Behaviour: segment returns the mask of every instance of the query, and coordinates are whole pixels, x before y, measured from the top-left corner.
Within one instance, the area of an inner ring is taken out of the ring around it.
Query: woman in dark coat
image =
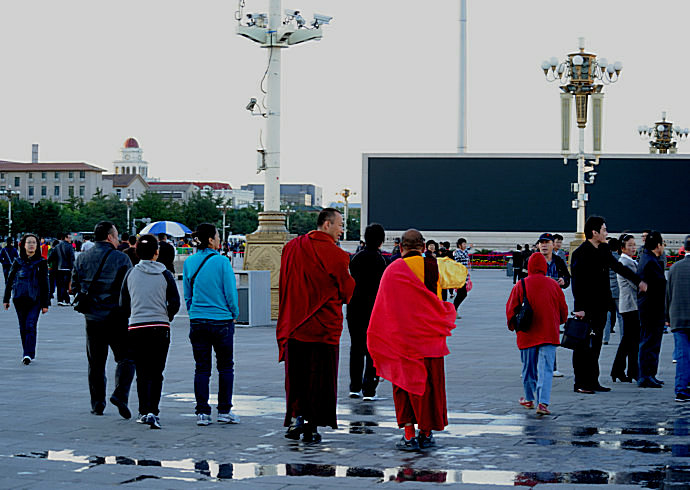
[[[10,298],[12,296],[19,323],[20,334],[23,347],[23,357],[22,361],[26,366],[35,360],[37,332],[39,313],[45,314],[48,310],[50,302],[48,287],[49,287],[47,262],[41,255],[38,248],[39,240],[35,234],[25,234],[20,241],[19,256],[14,262],[10,270],[4,294],[3,304],[6,310],[10,308]]]

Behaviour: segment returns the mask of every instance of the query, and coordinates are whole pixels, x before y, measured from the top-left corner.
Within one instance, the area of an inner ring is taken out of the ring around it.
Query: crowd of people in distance
[[[315,230],[289,241],[283,248],[280,267],[279,310],[276,332],[279,362],[285,362],[286,438],[314,444],[322,441],[317,427],[337,427],[336,413],[339,347],[344,323],[343,305],[350,337],[349,398],[376,401],[380,378],[391,381],[397,423],[403,434],[395,446],[402,451],[419,451],[436,445],[433,433],[448,426],[444,360],[449,351],[446,342],[460,317],[459,308],[471,289],[470,244],[461,237],[452,251],[449,242],[425,241],[419,230],[409,229],[396,239],[391,255],[382,253],[386,230],[376,222],[366,227],[363,243],[352,257],[339,246],[344,219],[337,209],[325,208],[319,213]],[[183,298],[178,293],[174,263],[175,251],[164,234],[121,238],[114,224],[104,220],[95,227],[93,240],[82,243],[78,254],[66,234],[44,253],[38,236],[24,233],[17,248],[11,239],[0,253],[5,278],[4,307],[8,310],[12,300],[19,323],[24,365],[35,360],[38,317],[49,309],[55,286],[58,306],[71,305],[84,316],[91,413],[103,416],[108,398],[125,420],[133,417],[129,407],[130,388],[136,374],[139,407],[136,422],[160,430],[160,402],[170,340],[170,326],[183,301],[189,314],[189,338],[195,363],[194,382],[196,425],[205,427],[213,422],[209,390],[214,351],[218,376],[217,423],[238,424],[241,418],[232,412],[235,322],[240,311],[230,248],[225,247],[214,224],[200,224],[192,236],[197,252],[185,258],[182,273]],[[569,268],[560,235],[547,233],[514,253],[514,284],[506,304],[506,320],[520,351],[524,392],[518,403],[542,416],[551,414],[552,377],[559,376],[555,352],[572,325],[585,325],[586,335],[573,348],[574,392],[585,395],[612,390],[600,384],[599,355],[617,324],[622,336],[610,373],[613,382],[636,382],[640,388],[660,388],[664,383],[656,377],[664,328],[674,333],[675,401],[690,401],[690,260],[678,261],[665,275],[664,240],[659,232],[647,231],[639,250],[631,233],[609,240],[604,218],[590,216],[585,225],[585,241],[571,254]],[[109,349],[113,352],[116,364],[114,389],[107,398],[105,370]],[[572,287],[574,306],[571,319],[563,290]],[[690,250],[690,234],[683,249]]]

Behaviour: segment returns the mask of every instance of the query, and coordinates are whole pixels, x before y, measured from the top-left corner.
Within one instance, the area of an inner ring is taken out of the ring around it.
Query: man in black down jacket
[[[359,398],[360,389],[365,400],[374,400],[379,380],[367,348],[367,332],[370,319],[382,275],[387,265],[387,261],[380,252],[380,248],[385,238],[385,232],[381,225],[374,223],[366,227],[365,234],[365,248],[352,257],[350,264],[350,272],[356,283],[352,298],[347,307],[347,321],[351,339],[350,360],[350,398]]]
[[[648,388],[661,388],[662,382],[656,378],[665,320],[665,305],[666,283],[663,262],[660,258],[663,254],[664,248],[663,238],[658,231],[649,231],[639,262],[638,269],[641,278],[648,284],[647,292],[638,292],[638,308],[640,319],[639,370],[638,386]]]
[[[94,233],[94,246],[86,252],[81,253],[76,261],[72,275],[72,286],[74,294],[88,290],[91,306],[84,313],[86,325],[86,344],[88,364],[88,379],[91,398],[92,414],[102,415],[105,408],[106,385],[105,370],[109,345],[112,350],[117,364],[115,375],[115,389],[110,400],[118,409],[123,419],[132,417],[127,405],[135,368],[126,342],[128,324],[119,307],[119,296],[123,280],[127,272],[132,266],[130,259],[122,252],[115,250],[119,243],[118,232],[113,223],[105,221],[97,224]],[[109,253],[99,276],[94,283],[94,277],[106,253]]]
[[[586,239],[573,253],[571,260],[572,288],[574,300],[574,315],[585,319],[590,323],[592,334],[587,342],[573,351],[573,366],[575,377],[574,392],[592,394],[596,391],[611,391],[599,384],[599,358],[608,309],[612,300],[609,279],[609,269],[637,284],[640,290],[646,291],[647,284],[629,269],[618,262],[612,255],[607,243],[607,228],[603,217],[592,216],[586,221],[584,230]]]

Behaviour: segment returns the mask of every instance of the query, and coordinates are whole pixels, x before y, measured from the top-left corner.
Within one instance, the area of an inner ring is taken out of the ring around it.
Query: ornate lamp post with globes
[[[688,128],[682,128],[679,126],[674,126],[672,122],[666,120],[666,112],[663,111],[661,121],[655,122],[653,126],[648,127],[644,125],[638,126],[638,133],[644,139],[649,139],[649,147],[650,153],[655,153],[664,154],[677,152],[677,143],[683,138],[687,138],[690,131]],[[675,136],[676,140],[673,139]]]
[[[622,68],[622,62],[609,63],[605,58],[597,58],[596,54],[584,51],[584,38],[579,38],[579,51],[571,53],[561,62],[554,56],[540,65],[548,82],[560,82],[561,96],[561,133],[562,139],[561,149],[566,165],[570,152],[570,128],[572,99],[575,98],[576,118],[579,134],[579,144],[577,156],[578,166],[578,178],[576,183],[571,184],[571,190],[577,196],[572,202],[572,207],[577,210],[577,238],[584,241],[585,206],[589,196],[585,191],[585,185],[594,183],[594,165],[598,164],[602,146],[602,132],[603,86],[618,81]],[[588,103],[590,96],[592,100],[593,151],[596,159],[589,165],[585,164],[584,131],[587,123]]]

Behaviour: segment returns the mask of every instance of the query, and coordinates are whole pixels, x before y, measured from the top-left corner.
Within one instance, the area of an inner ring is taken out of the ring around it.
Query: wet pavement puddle
[[[547,483],[594,484],[630,484],[653,488],[687,488],[690,483],[690,466],[656,466],[642,471],[611,472],[596,470],[568,472],[521,472],[494,470],[442,470],[399,467],[383,469],[307,463],[295,464],[223,463],[210,460],[163,460],[137,459],[120,456],[79,456],[70,450],[34,452],[12,456],[82,464],[75,472],[80,472],[96,466],[107,464],[175,469],[180,471],[180,476],[167,476],[143,474],[121,482],[125,484],[135,483],[149,479],[166,479],[187,481],[240,480],[270,476],[287,477],[309,476],[349,478],[370,478],[378,481],[456,483],[498,485],[530,486]]]

